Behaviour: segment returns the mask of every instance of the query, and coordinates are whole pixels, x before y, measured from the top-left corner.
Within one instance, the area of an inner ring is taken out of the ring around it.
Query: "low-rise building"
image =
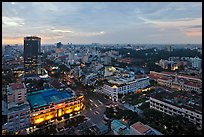
[[[25,131],[30,130],[35,131],[38,125],[47,124],[59,121],[65,118],[70,117],[70,118],[79,114],[80,114],[80,111],[84,109],[83,100],[84,99],[82,95],[76,95],[74,91],[68,88],[66,89],[56,89],[52,88],[54,89],[48,89],[27,93],[27,99],[23,93],[25,99],[24,102],[18,102],[20,101],[14,99],[8,103],[8,118],[7,123],[2,126],[2,130],[4,131],[8,131],[17,132],[24,130]],[[13,91],[18,93],[18,90]]]
[[[30,107],[28,101],[27,103],[26,94],[26,88],[24,84],[25,83],[10,83],[7,88],[7,123],[6,123],[2,126],[2,130],[4,130],[12,132],[17,132],[23,130],[24,130],[30,126]]]
[[[20,103],[25,102],[26,100],[26,88],[24,83],[10,83],[7,87],[7,103],[13,102]]]
[[[178,74],[172,73],[162,72],[162,73],[151,71],[149,75],[148,76],[152,79],[158,82],[158,84],[162,85],[163,86],[169,87],[173,89],[181,90],[186,91],[193,91],[191,90],[198,92],[198,93],[202,93],[202,80],[196,77],[187,75]]]
[[[141,77],[139,78],[135,77],[127,78],[111,77],[103,86],[100,91],[101,93],[105,94],[110,97],[113,101],[118,101],[118,94],[127,94],[131,92],[135,92],[140,89],[142,89],[148,86],[149,84],[149,77]]]
[[[127,125],[118,120],[113,120],[111,123],[111,129],[114,135],[130,135],[130,130]]]
[[[163,134],[151,127],[140,122],[137,122],[129,126],[121,121],[119,120],[113,120],[111,123],[111,129],[114,135],[163,135]]]
[[[158,131],[147,125],[144,125],[144,124],[140,122],[138,122],[134,123],[134,124],[130,126],[130,135],[164,135]]]
[[[31,124],[32,128],[35,128],[36,125],[42,124],[46,122],[48,122],[48,123],[56,121],[58,119],[64,118],[64,115],[67,114],[71,117],[80,113],[81,110],[84,109],[83,100],[83,96],[77,96],[72,90],[67,88],[66,90],[49,89],[37,91],[36,92],[28,93],[27,98],[29,103],[31,107],[31,113],[30,115],[31,119]]]
[[[20,130],[25,130],[25,129],[30,127],[30,107],[28,102],[25,102],[21,104],[17,104],[14,102],[8,104],[8,109],[7,122],[4,126],[4,129],[8,131],[15,132],[22,131]]]
[[[199,57],[195,57],[193,58],[189,58],[191,59],[192,67],[197,69],[200,70],[202,66],[202,59],[198,58]]]
[[[97,123],[93,128],[94,132],[95,130],[96,135],[103,135],[107,133],[108,133],[109,129],[108,130],[108,126],[101,122],[99,123]]]
[[[197,125],[198,128],[202,128],[202,97],[199,95],[191,95],[193,94],[189,92],[183,93],[175,92],[159,91],[159,93],[154,93],[156,94],[151,95],[150,100],[150,108],[160,111],[169,115],[180,115],[188,119],[196,125]]]
[[[85,76],[85,79],[84,84],[90,86],[90,85],[94,85],[96,81],[96,78],[99,76],[97,74],[91,73],[90,74]]]

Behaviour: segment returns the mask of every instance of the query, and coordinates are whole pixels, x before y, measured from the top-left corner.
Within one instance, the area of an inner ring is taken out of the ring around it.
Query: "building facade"
[[[202,60],[200,58],[196,57],[192,58],[189,59],[191,59],[192,67],[198,69],[199,71],[202,67],[201,62],[202,64]]]
[[[26,101],[27,100],[26,97],[26,88],[24,83],[10,83],[7,87],[7,103],[13,103],[11,102],[21,103]]]
[[[158,84],[162,85],[163,86],[169,87],[173,89],[181,90],[186,91],[195,91],[199,93],[202,93],[202,80],[198,78],[191,76],[185,75],[181,75],[164,73],[160,73],[151,71],[149,75],[148,76],[152,79],[158,82]]]
[[[159,98],[156,96],[154,96],[150,97],[150,108],[154,109],[169,115],[180,115],[186,118],[193,123],[199,128],[202,128],[202,111],[195,109],[194,109],[188,105],[187,104],[185,105],[182,104],[182,106],[180,103],[174,104],[172,100],[168,99],[166,99],[164,98],[168,95],[163,95],[162,94],[163,98]],[[172,98],[173,100],[173,97]]]
[[[130,135],[130,130],[127,125],[122,122],[118,120],[113,120],[111,123],[111,131],[112,131],[114,135]]]
[[[6,125],[2,126],[3,129],[3,126],[5,130],[13,132],[18,132],[30,127],[30,107],[28,103],[29,102],[26,102],[22,104],[18,104],[12,103],[8,104],[8,108],[7,123]]]
[[[78,96],[72,93],[75,93],[70,89],[62,90],[62,91],[55,89],[45,89],[47,90],[43,90],[31,93],[28,93],[28,100],[31,106],[31,110],[30,117],[31,127],[34,128],[38,125],[40,124],[44,124],[46,122],[50,123],[53,122],[57,121],[57,119],[63,119],[65,114],[68,114],[70,118],[71,117],[80,113],[81,110],[84,109],[83,100],[84,100],[83,96]]]
[[[42,58],[41,51],[41,38],[35,36],[31,36],[29,37],[25,37],[24,40],[24,66],[25,76],[31,76],[41,74],[41,62]]]
[[[137,122],[133,124],[130,126],[130,135],[163,135],[163,134],[149,126],[144,124],[140,122]]]
[[[7,90],[7,113],[7,123],[2,126],[2,130],[4,130],[12,132],[16,132],[24,130],[29,127],[30,127],[30,107],[28,101],[27,103],[26,94],[26,88],[24,84],[25,83],[12,83],[8,85]]]
[[[37,91],[29,93],[27,93],[27,99],[23,102],[19,103],[17,99],[17,102],[10,102],[8,105],[8,112],[7,123],[2,126],[2,131],[9,131],[14,132],[25,131],[25,132],[29,130],[31,131],[35,131],[38,127],[40,125],[45,125],[50,123],[57,122],[61,121],[62,119],[69,118],[79,115],[80,113],[85,107],[83,104],[84,97],[81,95],[76,95],[74,91],[68,88],[67,89],[63,89],[57,90],[59,89],[51,88],[53,89],[49,89]],[[16,89],[15,92],[19,92]]]
[[[105,94],[110,97],[113,101],[118,101],[118,94],[127,94],[131,92],[135,92],[140,89],[142,89],[146,87],[150,84],[149,81],[149,77],[144,77],[142,78],[134,79],[126,81],[123,81],[122,83],[118,81],[119,82],[115,81],[110,81],[105,84],[104,85],[100,91],[101,92],[104,94]]]

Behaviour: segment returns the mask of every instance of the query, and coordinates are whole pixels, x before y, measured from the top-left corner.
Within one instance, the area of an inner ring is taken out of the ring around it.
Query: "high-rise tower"
[[[34,36],[27,36],[29,37],[24,37],[24,68],[25,76],[32,76],[36,75],[41,74],[41,38]]]

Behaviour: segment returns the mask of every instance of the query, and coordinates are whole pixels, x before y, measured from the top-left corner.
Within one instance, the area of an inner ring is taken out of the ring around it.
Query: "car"
[[[111,106],[110,105],[106,105],[106,108],[111,108]]]
[[[97,111],[95,111],[95,114],[99,114],[99,112]]]

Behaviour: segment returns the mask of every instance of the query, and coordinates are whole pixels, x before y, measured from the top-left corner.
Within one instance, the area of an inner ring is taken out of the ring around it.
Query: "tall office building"
[[[192,67],[198,69],[199,71],[202,67],[201,63],[202,65],[202,59],[198,58],[200,57],[195,57],[193,58],[189,58],[191,59]]]
[[[57,48],[60,48],[64,45],[60,42],[57,43]]]
[[[24,38],[24,66],[25,76],[32,76],[36,75],[41,74],[41,61],[42,57],[41,50],[41,38],[34,36],[29,36]]]
[[[107,52],[104,58],[104,65],[110,65],[111,63],[111,58],[108,54]]]

